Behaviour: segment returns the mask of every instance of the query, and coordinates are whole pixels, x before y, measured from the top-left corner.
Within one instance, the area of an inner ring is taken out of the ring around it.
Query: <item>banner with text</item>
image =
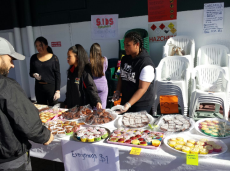
[[[80,171],[84,170],[91,171],[99,170],[102,171],[118,171],[120,170],[119,157],[119,152],[117,148],[111,147],[103,146],[92,144],[77,142],[72,141],[62,140],[62,148],[63,158],[65,169],[67,171]]]
[[[157,22],[149,23],[148,25],[149,41],[150,42],[157,42],[166,41],[171,37],[175,37],[177,34],[177,22],[175,21],[166,21],[168,22],[162,21],[164,22]]]
[[[118,14],[113,14],[115,15],[92,15],[91,18],[91,33],[92,39],[118,39]]]
[[[208,34],[209,33],[222,33],[223,31],[223,26],[224,8],[224,2],[220,3],[212,3],[204,4],[204,21],[203,23],[204,25],[203,30],[204,28],[204,33]]]
[[[177,19],[177,0],[148,0],[148,22],[164,21],[167,20],[173,20]]]

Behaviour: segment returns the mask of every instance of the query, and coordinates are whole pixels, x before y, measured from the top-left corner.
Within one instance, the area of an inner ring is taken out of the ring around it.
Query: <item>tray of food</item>
[[[90,106],[91,105],[87,105],[85,106],[74,106],[73,108],[69,109],[65,112],[64,112],[60,118],[62,119],[69,120],[76,120],[84,118],[89,114],[92,113],[93,110],[92,109]]]
[[[215,118],[211,118],[209,119],[202,119],[196,122],[195,127],[196,130],[200,133],[206,136],[219,139],[230,138],[230,122],[227,121],[222,119]]]
[[[168,132],[172,132],[176,133],[185,132],[189,131],[193,129],[195,125],[195,121],[191,118],[187,117],[183,115],[178,114],[176,115],[168,115],[161,117],[160,121],[158,123],[159,131]]]
[[[56,138],[62,138],[66,136],[72,135],[75,132],[79,130],[81,126],[80,125],[75,122],[77,121],[64,121],[57,119],[53,121],[48,121],[45,125],[51,132],[54,136]]]
[[[39,111],[40,112],[45,111],[43,110],[48,110],[49,108],[49,106],[47,105],[34,104],[34,105]]]
[[[113,123],[116,119],[117,118],[117,114],[115,112],[108,109],[101,109],[99,110],[95,110],[86,117],[85,122],[86,125],[102,125],[109,124]]]
[[[57,109],[50,109],[40,112],[39,115],[42,122],[45,123],[50,120],[56,116],[60,115],[68,109],[63,109],[59,108]]]
[[[151,149],[155,149],[156,150],[160,147],[162,140],[164,136],[164,133],[160,132],[156,132],[145,129],[134,129],[124,128],[121,128],[114,130],[110,137],[107,140],[107,142],[112,144],[128,146],[135,147]]]
[[[183,134],[172,134],[174,135],[167,136],[164,140],[164,144],[169,148],[177,152],[182,153],[198,154],[200,156],[213,156],[220,155],[226,152],[228,149],[227,145],[223,142],[223,141],[206,137],[203,136],[190,134],[191,135]]]
[[[144,128],[148,126],[148,124],[153,124],[154,120],[152,116],[147,113],[146,111],[142,111],[142,112],[129,113],[125,113],[122,117],[118,118],[118,125],[119,127],[130,128]]]
[[[110,136],[110,130],[106,128],[97,126],[93,127],[86,127],[82,128],[73,134],[73,137],[72,135],[73,140],[86,143],[92,143],[102,141],[108,137]]]

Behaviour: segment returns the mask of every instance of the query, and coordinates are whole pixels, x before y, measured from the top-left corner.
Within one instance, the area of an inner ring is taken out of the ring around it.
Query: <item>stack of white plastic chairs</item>
[[[189,113],[190,117],[194,117],[194,115],[197,105],[199,106],[200,103],[213,103],[218,104],[222,106],[224,111],[224,117],[227,121],[228,117],[229,105],[228,100],[229,84],[228,79],[227,79],[225,74],[225,70],[220,67],[221,66],[211,65],[201,65],[194,68],[194,69],[192,73],[192,91],[190,105]]]
[[[197,56],[197,66],[202,65],[216,65],[222,67],[225,71],[226,76],[228,79],[229,82],[230,78],[230,61],[229,59],[230,55],[227,53],[229,53],[229,49],[225,46],[217,44],[210,44],[212,45],[201,46],[203,47],[199,48]],[[230,92],[229,93],[229,99],[230,97]],[[230,90],[230,88],[229,86],[229,92]],[[230,86],[230,84],[228,85]],[[230,99],[229,100],[230,103]]]
[[[157,115],[157,107],[159,104],[159,100],[161,95],[177,95],[178,97],[178,104],[180,105],[182,112],[182,114],[187,115],[188,107],[188,84],[190,77],[190,63],[188,59],[182,56],[171,56],[169,57],[163,58],[160,62],[160,63],[156,69],[156,74],[154,88],[154,99],[155,97],[154,103],[152,108],[153,110],[153,115]]]
[[[172,37],[169,39],[167,41],[164,47],[163,48],[163,58],[164,58],[171,55],[172,49],[172,48],[174,45],[179,47],[183,49],[185,53],[183,56],[187,58],[190,62],[190,67],[192,68],[194,67],[195,51],[195,43],[194,39],[191,38],[187,36],[175,36],[177,37]]]

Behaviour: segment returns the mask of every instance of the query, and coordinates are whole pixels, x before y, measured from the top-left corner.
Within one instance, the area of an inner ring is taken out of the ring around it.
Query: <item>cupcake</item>
[[[140,131],[136,131],[135,134],[136,135],[141,135],[141,132]]]
[[[208,150],[206,149],[200,149],[200,154],[208,154]]]
[[[126,140],[130,139],[130,136],[128,135],[124,135],[124,139]]]
[[[191,140],[187,140],[187,143],[195,144],[195,140],[189,139]]]
[[[162,138],[158,136],[156,137],[154,137],[154,139],[158,139],[160,142],[162,139]]]
[[[141,141],[139,145],[146,146],[147,146],[147,143],[145,141]]]
[[[221,152],[222,148],[220,145],[213,145],[213,151],[216,152]]]
[[[211,121],[215,124],[219,124],[219,121],[215,120]]]
[[[205,142],[199,141],[198,141],[194,144],[197,145],[204,146],[205,144]]]
[[[94,136],[93,135],[89,135],[87,139],[87,142],[94,142]]]
[[[203,132],[207,131],[208,130],[210,129],[207,127],[202,127],[201,130]]]
[[[214,132],[213,133],[212,131],[211,136],[216,137],[218,137],[218,133]]]
[[[181,151],[183,146],[184,145],[175,145],[174,149],[175,148],[177,150]]]
[[[81,140],[81,142],[86,142],[87,138],[87,137],[88,136],[84,135],[80,138]]]
[[[146,138],[145,141],[146,141],[148,145],[152,145],[152,138]]]
[[[191,143],[187,143],[184,145],[190,148],[193,148],[194,146],[195,145]]]
[[[144,138],[138,138],[138,139],[140,142],[145,141]]]
[[[176,141],[168,141],[168,145],[172,147],[175,147],[176,145]]]
[[[203,149],[205,147],[200,145],[195,145],[194,148]]]
[[[204,148],[208,150],[208,153],[212,153],[213,151],[213,147],[209,145],[205,146]]]
[[[184,145],[186,143],[183,141],[177,141],[177,143],[175,144],[180,145]]]
[[[142,132],[146,133],[150,133],[150,131],[148,130],[146,130]]]
[[[80,140],[81,140],[81,138],[84,134],[82,132],[77,134],[77,139]]]
[[[134,140],[138,139],[136,138],[138,137],[132,137],[129,139]]]
[[[102,136],[100,136],[104,139],[108,137],[108,132],[106,131],[102,132],[101,133]]]
[[[95,141],[100,141],[101,140],[101,136],[99,135],[95,135],[94,138]]]
[[[211,135],[212,131],[208,130],[206,130],[203,132],[207,135]]]
[[[190,152],[192,154],[198,154],[200,150],[198,149],[200,148],[192,148]]]
[[[158,147],[161,143],[161,141],[155,139],[153,140],[152,141],[152,145],[156,147]]]
[[[208,140],[205,138],[200,139],[201,142],[205,142],[205,144]]]
[[[190,149],[191,150],[189,147],[185,146],[182,147],[182,152],[189,153],[190,153]]]
[[[98,130],[101,128],[97,126],[96,125],[95,129]]]
[[[116,137],[119,139],[122,138],[125,138],[121,135]]]
[[[120,138],[120,140],[119,138],[117,142],[122,143],[124,143],[125,139],[124,138]]]
[[[122,132],[118,130],[114,130],[115,135],[116,134],[120,134]],[[106,131],[105,130],[101,131],[101,129],[99,130],[102,132]]]
[[[177,139],[176,138],[173,138],[169,139],[169,141],[177,141]]]
[[[139,138],[143,137],[141,135],[136,135],[135,137]]]
[[[138,140],[132,140],[131,143],[135,145],[139,145],[140,141]]]
[[[131,144],[131,140],[129,140],[131,139],[127,140],[123,143],[130,144]]]
[[[217,144],[213,141],[207,141],[207,143],[206,141],[207,145],[211,145],[212,146]]]
[[[177,137],[176,140],[179,141],[184,141],[184,138],[181,137]]]
[[[208,127],[210,130],[215,129],[215,126],[210,126]]]
[[[112,139],[111,137],[109,141],[113,142],[117,142],[118,140],[118,138],[114,137],[112,137]]]
[[[156,133],[155,135],[160,137],[163,138],[164,134],[162,133]]]
[[[94,130],[94,128],[92,127],[88,127],[89,132],[90,131]]]
[[[100,128],[99,131],[102,132],[106,131],[105,128]],[[116,131],[116,130],[115,129],[115,131]]]

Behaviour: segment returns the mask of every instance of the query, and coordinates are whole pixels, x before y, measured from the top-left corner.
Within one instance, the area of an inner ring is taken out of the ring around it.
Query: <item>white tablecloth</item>
[[[186,155],[179,153],[168,148],[166,145],[162,144],[160,149],[156,151],[157,150],[146,149],[142,149],[140,156],[129,155],[131,147],[118,145],[110,144],[106,142],[99,142],[91,144],[94,145],[111,146],[119,148],[120,171],[138,171],[156,170],[161,171],[159,170],[166,171],[189,171],[193,170],[200,171],[230,171],[230,138],[221,140],[228,146],[228,151],[221,155],[214,157],[199,157],[199,166],[194,166],[186,165]],[[63,161],[62,154],[61,140],[54,140],[50,145],[46,146],[38,144],[32,142],[31,156],[34,157],[41,158],[49,160],[61,162]],[[105,127],[109,128],[111,131],[117,128],[117,122],[116,122]],[[191,134],[191,133],[201,135],[194,129],[186,134]],[[64,137],[63,139],[73,141],[68,137]],[[76,142],[76,146],[77,144],[80,142]]]

